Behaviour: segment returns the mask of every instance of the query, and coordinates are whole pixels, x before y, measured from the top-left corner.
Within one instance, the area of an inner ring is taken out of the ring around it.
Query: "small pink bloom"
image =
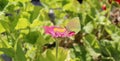
[[[69,37],[75,35],[75,32],[71,31],[69,31],[65,28],[52,26],[44,26],[45,33],[48,34],[52,35],[54,37]]]
[[[106,4],[103,4],[102,6],[102,10],[106,10]]]

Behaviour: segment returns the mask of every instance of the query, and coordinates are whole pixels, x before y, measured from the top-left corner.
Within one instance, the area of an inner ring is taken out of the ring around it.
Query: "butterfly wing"
[[[74,17],[76,18],[71,19],[66,26],[66,30],[67,29],[71,31],[75,31],[77,34],[80,30],[80,21],[78,17]]]

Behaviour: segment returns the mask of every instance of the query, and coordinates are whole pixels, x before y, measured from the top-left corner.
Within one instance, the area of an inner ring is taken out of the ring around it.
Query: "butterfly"
[[[79,17],[75,17],[70,20],[69,21],[66,26],[66,30],[67,29],[71,31],[74,31],[76,33],[74,38],[73,43],[77,43],[78,44],[83,45],[83,42],[79,40],[81,40],[83,36],[83,34],[81,30],[80,21]]]
[[[80,31],[80,22],[79,17],[75,17],[70,20],[68,20],[68,22],[65,27],[67,30],[73,31],[77,33]]]

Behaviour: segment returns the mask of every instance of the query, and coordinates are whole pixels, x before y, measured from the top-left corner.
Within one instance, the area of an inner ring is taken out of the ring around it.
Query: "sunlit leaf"
[[[33,28],[41,25],[42,23],[40,20],[36,19],[35,19],[31,25],[29,26]]]
[[[0,33],[4,32],[5,30],[3,26],[2,26],[0,22]]]
[[[49,49],[41,55],[44,56],[39,60],[42,61],[43,60],[46,61],[52,61],[50,60],[55,61],[55,56],[56,58],[55,54],[56,56],[56,50],[54,49],[52,50]],[[58,61],[65,61],[67,58],[69,51],[67,50],[62,49],[64,48],[59,48],[58,54],[59,56],[58,57]],[[42,59],[42,60],[41,60],[41,59]]]
[[[20,42],[18,43],[17,44],[16,51],[15,52],[14,61],[22,61],[20,60],[25,61],[26,61],[25,53],[24,52],[21,45],[20,46]]]
[[[29,21],[25,18],[20,18],[15,28],[16,29],[22,29],[26,28],[30,25]]]
[[[93,29],[93,24],[90,22],[86,24],[87,25],[83,27],[85,28],[82,29],[84,29],[86,33],[91,33]]]

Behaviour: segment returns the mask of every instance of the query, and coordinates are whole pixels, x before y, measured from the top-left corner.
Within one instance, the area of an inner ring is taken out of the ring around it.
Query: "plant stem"
[[[58,50],[59,44],[59,40],[56,40],[56,61],[58,61]]]

